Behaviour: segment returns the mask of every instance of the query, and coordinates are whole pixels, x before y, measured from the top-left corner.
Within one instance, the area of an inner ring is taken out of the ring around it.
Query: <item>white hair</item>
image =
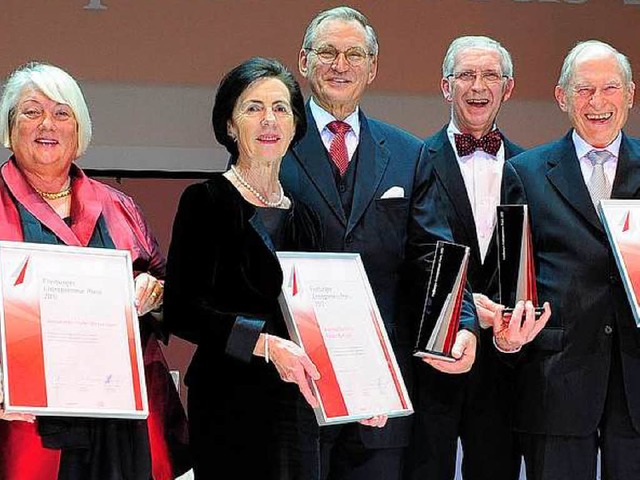
[[[92,126],[88,108],[81,90],[76,81],[65,71],[55,66],[43,63],[31,62],[20,67],[10,74],[6,81],[0,102],[0,136],[5,147],[11,149],[11,131],[15,122],[17,105],[26,89],[33,89],[41,92],[53,101],[69,106],[73,112],[77,123],[78,144],[76,154],[76,158],[85,152],[90,142],[92,135]]]
[[[473,48],[492,50],[496,51],[500,56],[500,62],[502,74],[512,79],[514,73],[511,56],[507,50],[497,41],[489,37],[483,36],[463,36],[455,39],[449,46],[444,58],[442,68],[442,73],[445,78],[453,74],[454,72],[456,57],[462,50]]]
[[[564,60],[558,81],[558,86],[565,90],[568,88],[573,76],[576,61],[580,55],[589,49],[600,50],[604,50],[610,53],[618,62],[625,83],[628,87],[632,82],[632,71],[630,63],[627,57],[610,45],[598,40],[588,40],[577,43],[567,55]]]
[[[342,6],[326,10],[321,12],[313,18],[306,30],[303,40],[303,49],[312,49],[317,31],[322,22],[333,20],[339,20],[347,22],[352,21],[358,22],[363,28],[365,32],[367,47],[372,54],[377,55],[379,48],[376,34],[367,17],[360,12],[350,7]]]

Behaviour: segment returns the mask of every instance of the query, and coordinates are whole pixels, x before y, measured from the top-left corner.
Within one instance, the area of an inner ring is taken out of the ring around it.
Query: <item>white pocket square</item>
[[[390,188],[385,192],[384,192],[380,198],[382,199],[397,198],[404,198],[404,188],[399,186],[394,186]]]

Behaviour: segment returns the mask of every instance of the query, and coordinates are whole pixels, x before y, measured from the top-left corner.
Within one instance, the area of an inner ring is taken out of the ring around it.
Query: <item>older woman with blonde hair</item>
[[[129,196],[87,177],[74,162],[86,151],[92,136],[91,120],[82,92],[74,79],[59,67],[41,63],[30,63],[17,69],[8,77],[0,102],[0,139],[14,154],[0,168],[0,240],[92,247],[125,249],[131,253],[150,409],[148,421],[103,419],[42,417],[37,419],[28,415],[9,415],[0,410],[0,478],[27,480],[102,480],[106,479],[171,480],[188,469],[189,463],[186,453],[186,420],[159,346],[158,335],[163,336],[163,327],[150,313],[162,305],[165,260],[139,209]]]

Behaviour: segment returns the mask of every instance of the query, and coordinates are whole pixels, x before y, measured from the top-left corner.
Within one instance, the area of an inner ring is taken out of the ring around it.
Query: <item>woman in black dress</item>
[[[191,445],[197,479],[221,478],[221,472],[231,472],[229,479],[276,478],[280,480],[290,478],[295,467],[295,400],[298,390],[312,407],[317,405],[308,380],[320,376],[303,350],[290,340],[278,304],[283,276],[274,250],[318,250],[320,230],[313,212],[288,197],[279,183],[280,163],[290,144],[303,136],[306,129],[304,103],[298,84],[288,70],[275,60],[253,58],[236,67],[225,76],[218,88],[212,118],[216,139],[231,153],[230,170],[205,182],[188,187],[182,196],[174,224],[169,256],[165,295],[165,318],[172,332],[196,344],[197,348],[186,376]]]

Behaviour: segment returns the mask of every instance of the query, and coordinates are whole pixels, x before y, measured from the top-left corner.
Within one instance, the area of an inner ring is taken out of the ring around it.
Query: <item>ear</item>
[[[231,119],[227,121],[227,135],[235,141],[237,138],[237,130],[232,120]]]
[[[448,78],[444,77],[441,79],[441,83],[440,85],[442,93],[444,98],[448,103],[452,103],[453,101],[453,96],[452,87],[450,82]]]
[[[515,82],[513,78],[508,78],[502,95],[502,101],[503,103],[507,101],[511,97],[515,84]]]
[[[301,49],[299,53],[298,63],[299,71],[304,78],[307,78],[309,70],[309,68],[308,61],[309,63],[308,53],[305,49]]]
[[[377,74],[378,66],[378,55],[375,55],[372,60],[371,63],[368,75],[367,84],[368,85],[372,83],[375,78]]]
[[[555,88],[555,97],[558,104],[560,108],[563,112],[567,112],[568,110],[567,98],[566,93],[564,89],[558,85]]]
[[[631,81],[628,92],[629,96],[628,103],[628,107],[630,110],[633,106],[635,89],[635,83]]]

